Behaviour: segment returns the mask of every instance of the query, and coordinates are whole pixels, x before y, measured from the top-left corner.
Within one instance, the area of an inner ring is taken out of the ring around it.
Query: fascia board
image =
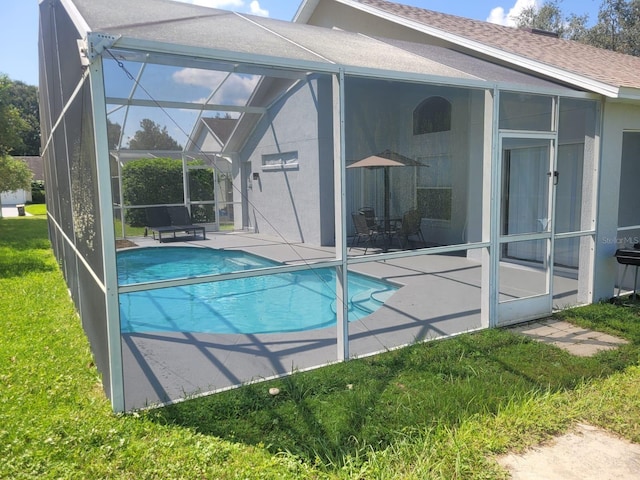
[[[532,86],[506,82],[497,82],[495,85],[498,90],[503,91],[522,93],[533,94],[557,96],[568,98],[574,98],[592,100],[598,100],[601,98],[600,94],[575,90],[569,90],[569,87],[560,87],[556,88],[552,87],[536,87]]]
[[[620,99],[624,99],[636,101],[640,101],[640,89],[629,87],[622,87],[618,90],[620,91],[619,97]]]
[[[494,47],[432,27],[385,12],[373,7],[348,0],[333,0],[335,1],[389,21],[449,42],[477,52],[527,69],[588,90],[616,99],[620,93],[620,88],[579,75],[571,73],[565,70],[528,59],[521,56],[504,51]]]
[[[319,0],[303,0],[303,1],[298,8],[291,22],[306,24],[315,10],[318,4],[319,4]]]

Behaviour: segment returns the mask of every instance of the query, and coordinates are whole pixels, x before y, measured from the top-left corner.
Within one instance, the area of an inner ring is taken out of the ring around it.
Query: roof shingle
[[[531,60],[616,87],[624,87],[640,89],[640,58],[594,47],[574,41],[536,34],[529,31],[433,11],[383,0],[354,0],[354,1],[393,15],[473,41]]]

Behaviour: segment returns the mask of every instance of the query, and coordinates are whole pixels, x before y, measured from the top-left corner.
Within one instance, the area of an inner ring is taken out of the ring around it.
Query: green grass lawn
[[[144,236],[145,231],[145,227],[133,227],[129,224],[125,224],[125,236],[128,237],[140,236]],[[116,233],[116,238],[122,238],[122,221],[116,217],[114,220],[114,230]]]
[[[25,205],[25,211],[30,214],[33,215],[46,215],[47,213],[45,204],[29,204]]]
[[[126,415],[113,415],[101,387],[88,345],[47,238],[46,217],[0,219],[0,459],[0,478],[153,478],[344,479],[507,478],[493,459],[496,454],[525,448],[569,428],[578,421],[599,425],[640,443],[640,307],[602,304],[561,312],[568,321],[628,338],[629,345],[591,358],[578,358],[551,346],[539,344],[503,330],[492,330],[415,346],[243,388],[150,411]],[[278,386],[280,395],[270,396],[267,389]]]

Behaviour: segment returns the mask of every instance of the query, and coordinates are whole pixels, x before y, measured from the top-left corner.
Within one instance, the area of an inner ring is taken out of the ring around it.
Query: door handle
[[[547,174],[550,178],[553,174],[553,185],[558,185],[559,173],[558,171],[554,171],[552,172],[547,172]]]

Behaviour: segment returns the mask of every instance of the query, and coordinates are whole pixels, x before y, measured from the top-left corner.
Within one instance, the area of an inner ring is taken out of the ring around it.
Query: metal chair
[[[371,207],[363,207],[358,210],[358,213],[364,216],[367,224],[371,229],[378,230],[380,229],[378,220],[375,214],[375,210]]]
[[[366,217],[363,213],[357,212],[353,212],[352,217],[355,229],[355,233],[352,240],[351,245],[349,250],[355,246],[359,245],[361,240],[366,241],[364,254],[366,255],[367,250],[375,241],[379,232],[378,232],[376,228],[371,228],[368,224]]]
[[[426,243],[421,230],[422,214],[416,209],[407,211],[403,214],[401,226],[397,232],[400,243],[400,247],[404,250],[409,244],[409,237],[416,235],[423,245]]]

